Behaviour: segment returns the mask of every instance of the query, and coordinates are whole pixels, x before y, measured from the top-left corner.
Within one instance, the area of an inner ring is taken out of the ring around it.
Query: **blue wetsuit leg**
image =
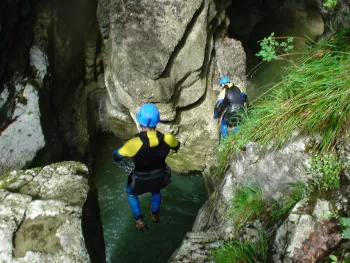
[[[126,189],[129,205],[135,217],[139,217],[141,214],[140,204],[139,201],[138,196],[130,193],[130,189],[128,185],[126,188]]]
[[[226,121],[222,120],[221,123],[221,137],[223,138],[227,137],[229,133],[228,128],[228,123]]]
[[[152,212],[154,212],[154,213],[159,211],[161,202],[161,195],[160,191],[151,193],[152,195]]]

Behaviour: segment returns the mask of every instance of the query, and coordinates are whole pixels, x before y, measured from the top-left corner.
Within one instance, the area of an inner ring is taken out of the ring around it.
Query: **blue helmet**
[[[219,82],[219,85],[226,84],[226,83],[230,83],[231,82],[229,78],[226,76],[223,77],[222,76]]]
[[[139,111],[137,115],[137,120],[138,122],[141,126],[153,128],[154,127],[160,122],[160,114],[158,109],[154,104],[148,103],[150,104],[144,104]]]

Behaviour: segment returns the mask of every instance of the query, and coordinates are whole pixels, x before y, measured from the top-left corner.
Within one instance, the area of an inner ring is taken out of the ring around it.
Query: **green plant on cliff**
[[[268,204],[264,198],[262,185],[258,183],[248,183],[236,189],[233,199],[233,202],[229,214],[234,221],[238,224],[243,224],[247,221],[256,219],[265,216],[267,209]]]
[[[261,57],[263,61],[269,62],[273,60],[275,60],[282,59],[282,55],[286,55],[287,54],[293,49],[293,45],[290,44],[294,41],[292,37],[283,37],[283,38],[279,37],[279,38],[275,37],[274,32],[269,36],[264,38],[260,43],[261,49],[256,55],[256,56]],[[277,41],[284,38],[286,41]]]
[[[311,166],[309,171],[312,175],[312,184],[315,190],[321,190],[338,189],[340,181],[340,173],[342,169],[342,163],[337,158],[335,154],[331,153],[322,155],[318,154],[314,155],[311,162]]]
[[[271,145],[277,148],[282,146],[293,136],[300,134],[319,134],[323,137],[318,151],[325,152],[333,148],[338,139],[347,129],[350,117],[350,28],[338,31],[333,35],[312,44],[302,57],[296,62],[298,66],[291,64],[284,69],[282,80],[271,88],[270,92],[253,104],[247,117],[238,132],[234,134],[230,134],[224,144],[230,148],[224,150],[225,156],[219,152],[219,164],[223,171],[226,166],[225,160],[230,160],[243,149],[249,141],[257,142],[264,147]]]
[[[267,235],[262,229],[258,229],[259,237],[258,235],[258,240],[254,241],[253,240],[241,241],[236,240],[226,243],[219,247],[213,250],[210,255],[209,258],[215,261],[215,263],[230,263],[234,262],[249,263],[254,263],[259,262],[263,263],[267,262],[268,240]]]

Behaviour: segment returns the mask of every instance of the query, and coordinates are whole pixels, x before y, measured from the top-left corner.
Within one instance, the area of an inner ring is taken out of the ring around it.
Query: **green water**
[[[151,196],[149,193],[140,196],[141,209],[149,229],[144,232],[137,232],[135,228],[132,213],[128,204],[125,188],[128,172],[120,168],[116,165],[112,163],[111,152],[122,144],[113,136],[109,135],[102,135],[97,139],[98,143],[95,150],[94,181],[98,190],[100,209],[105,241],[107,262],[114,263],[165,263],[172,254],[179,246],[186,233],[191,230],[197,213],[207,198],[203,177],[199,174],[183,175],[173,174],[172,183],[166,188],[162,190],[162,200],[160,216],[160,223],[156,224],[152,223],[150,213]]]

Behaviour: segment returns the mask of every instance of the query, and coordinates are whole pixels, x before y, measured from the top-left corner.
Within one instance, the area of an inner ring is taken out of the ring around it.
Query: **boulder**
[[[88,170],[86,166],[77,162],[65,162],[34,169],[15,171],[0,176],[0,262],[14,263],[53,262],[91,262],[86,249],[81,227],[82,207],[85,201],[89,187],[88,182]]]
[[[307,182],[307,180],[311,179],[311,175],[306,169],[310,167],[311,159],[311,152],[308,151],[314,143],[314,139],[310,137],[301,136],[293,138],[280,149],[278,150],[272,147],[264,150],[258,144],[251,142],[248,143],[244,152],[231,162],[230,170],[235,176],[235,183],[239,185],[248,182],[259,181],[263,187],[267,197],[273,197],[282,185],[289,183],[300,181]]]
[[[335,219],[330,219],[334,209],[329,201],[320,199],[316,199],[316,203],[306,199],[304,199],[297,203],[288,217],[277,230],[275,237],[273,248],[274,252],[273,258],[273,262],[280,263],[296,263],[300,262],[311,263],[316,261],[328,255],[343,243],[339,225]]]

